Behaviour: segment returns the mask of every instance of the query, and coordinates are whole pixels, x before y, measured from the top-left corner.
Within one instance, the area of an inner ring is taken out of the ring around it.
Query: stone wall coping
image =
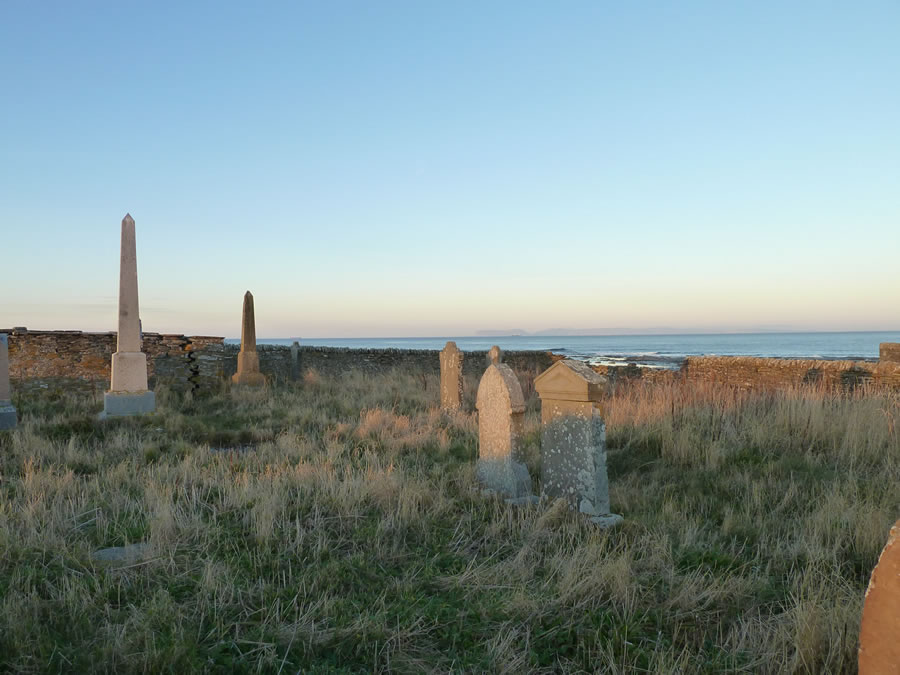
[[[30,330],[22,328],[5,328],[0,331],[12,335],[28,335],[33,337],[48,336],[76,336],[80,335],[89,337],[94,336],[117,336],[117,331],[92,331],[70,330]],[[218,340],[224,342],[224,338],[220,336],[189,336],[184,334],[164,333],[146,331],[141,334],[145,337],[151,337],[170,338],[196,340],[198,339],[207,340]]]

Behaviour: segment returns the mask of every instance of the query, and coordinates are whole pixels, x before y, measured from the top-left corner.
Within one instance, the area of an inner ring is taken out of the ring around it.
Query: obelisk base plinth
[[[242,386],[259,387],[265,385],[265,377],[259,371],[259,357],[257,351],[242,351],[238,353],[237,362],[237,371],[232,377],[232,384]]]
[[[104,410],[100,415],[100,419],[106,419],[112,417],[122,417],[146,414],[155,412],[155,395],[154,391],[132,392],[115,392],[111,391],[104,394]]]
[[[145,353],[138,351],[134,352],[117,352],[112,355],[111,366],[111,381],[110,392],[122,393],[141,392],[148,390],[147,363],[147,357]]]
[[[16,410],[9,401],[0,402],[0,430],[7,430],[14,429],[17,424],[17,417]]]
[[[104,409],[99,418],[134,416],[155,412],[155,393],[148,390],[147,375],[147,356],[142,352],[117,352],[112,355],[111,376],[111,389],[104,394]]]

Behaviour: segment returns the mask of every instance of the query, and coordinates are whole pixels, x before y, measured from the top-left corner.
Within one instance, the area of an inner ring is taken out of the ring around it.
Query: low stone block
[[[139,561],[149,553],[149,544],[145,542],[141,542],[130,545],[106,548],[95,551],[91,555],[91,559],[96,562],[109,563],[131,563]]]
[[[102,420],[111,417],[123,417],[151,413],[155,411],[155,394],[152,390],[142,392],[105,392],[104,397],[104,410],[100,416]]]
[[[0,403],[0,430],[9,430],[14,429],[17,425],[17,416],[16,409],[10,404],[4,405]]]

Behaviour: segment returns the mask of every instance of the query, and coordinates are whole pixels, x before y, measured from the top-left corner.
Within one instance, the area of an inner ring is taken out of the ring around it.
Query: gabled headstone
[[[139,315],[135,223],[130,214],[126,214],[121,225],[121,243],[117,351],[112,355],[110,390],[104,394],[104,410],[100,418],[137,415],[155,411],[155,393],[148,390],[147,356],[141,351],[142,341]]]
[[[900,673],[900,519],[890,530],[888,540],[872,573],[866,594],[861,623],[858,657],[858,672],[862,675],[884,675]]]
[[[571,508],[587,515],[598,525],[610,526],[622,521],[621,516],[610,513],[609,490],[606,463],[606,433],[599,402],[606,387],[606,379],[592,370],[586,363],[570,360],[563,360],[556,363],[535,379],[534,385],[541,399],[542,413],[542,450],[541,454],[542,496],[553,499],[559,498],[565,500]]]
[[[17,417],[16,410],[12,404],[11,399],[11,392],[9,375],[8,341],[6,333],[0,333],[0,430],[7,430],[15,428],[17,424]]]
[[[248,290],[243,299],[241,345],[237,360],[237,371],[232,377],[232,381],[235,385],[246,386],[261,386],[265,384],[265,377],[261,374],[259,366],[259,358],[256,347],[255,316],[253,295]]]
[[[476,472],[477,478],[485,488],[516,500],[525,499],[531,496],[531,480],[527,469],[520,455],[519,446],[522,434],[525,405],[521,387],[514,372],[504,363],[488,366],[482,378],[477,392],[476,407],[478,411],[479,441],[479,457]]]
[[[441,407],[447,411],[459,410],[461,406],[463,381],[462,376],[463,353],[457,348],[456,342],[448,341],[440,354],[440,383]]]

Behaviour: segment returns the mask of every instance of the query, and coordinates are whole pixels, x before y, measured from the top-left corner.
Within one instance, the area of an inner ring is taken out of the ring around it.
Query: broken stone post
[[[449,340],[439,355],[440,361],[440,385],[441,407],[447,411],[459,410],[461,405],[463,385],[462,370],[463,354],[457,347],[455,342]]]
[[[891,528],[888,540],[872,573],[866,593],[861,623],[858,657],[858,671],[860,675],[877,675],[900,672],[900,519]]]
[[[296,381],[299,377],[299,341],[294,341],[291,346],[291,380]]]
[[[141,350],[141,332],[139,314],[136,251],[135,222],[129,213],[125,215],[121,228],[121,241],[117,351],[112,355],[110,390],[104,394],[104,409],[101,418],[144,414],[155,411],[155,393],[148,390],[147,356]]]
[[[503,353],[499,346],[494,345],[489,349],[487,356],[487,365],[496,365],[501,363],[502,359]]]
[[[521,388],[515,373],[504,363],[488,366],[482,378],[477,392],[476,405],[478,412],[479,440],[479,457],[475,474],[485,488],[516,500],[526,501],[531,495],[531,480],[526,466],[520,457],[519,444],[522,433],[525,404]]]
[[[17,417],[16,410],[12,404],[11,399],[11,392],[9,376],[8,341],[6,333],[0,333],[0,430],[6,430],[15,428],[17,424]]]
[[[591,369],[587,364],[572,360],[561,360],[535,378],[534,385],[541,399],[542,413],[542,496],[565,499],[571,508],[589,516],[592,522],[607,528],[622,521],[621,516],[610,514],[609,491],[606,462],[605,427],[599,404],[607,383],[606,379]]]
[[[232,381],[235,385],[250,386],[261,386],[265,384],[265,378],[259,371],[259,358],[256,348],[255,317],[253,295],[248,291],[244,295],[242,321],[241,345],[237,360],[237,371],[232,377]]]

